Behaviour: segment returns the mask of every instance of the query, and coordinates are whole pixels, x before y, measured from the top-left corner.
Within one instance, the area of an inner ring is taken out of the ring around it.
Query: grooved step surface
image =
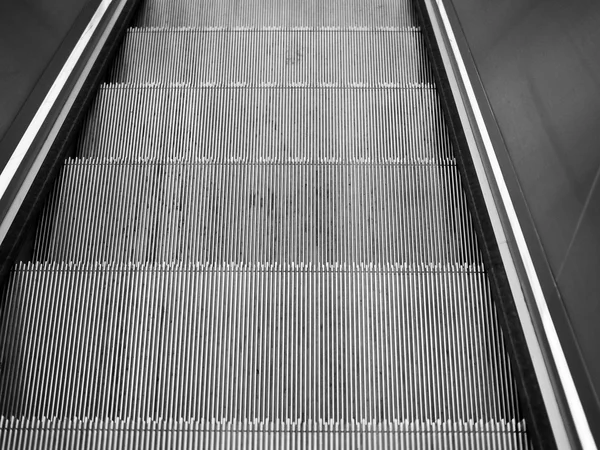
[[[377,84],[382,83],[432,83],[432,74],[425,60],[421,33],[416,31],[392,32],[385,31],[363,32],[314,32],[308,31],[286,32],[274,31],[212,32],[188,30],[149,30],[139,29],[127,33],[119,55],[109,78],[110,82],[191,82],[200,83],[218,80],[222,83],[244,82],[253,85],[266,82],[282,85],[301,84],[313,86],[317,84],[336,82],[340,84],[357,83]]]
[[[230,161],[237,158],[246,161],[275,160],[280,162],[333,160],[340,162],[368,161],[385,162],[408,158],[432,158],[449,159],[453,157],[437,94],[432,88],[393,89],[303,89],[262,88],[258,89],[226,88],[137,88],[105,85],[100,90],[84,130],[78,152],[81,157],[116,157],[130,159],[146,157],[199,159],[206,158],[212,161]]]
[[[30,257],[34,262],[16,264],[0,291],[0,448],[277,448],[530,449],[509,360],[461,183],[421,30],[409,0],[145,0],[83,124],[74,158],[67,159],[39,219]]]
[[[36,259],[46,261],[109,261],[312,262],[477,262],[480,258],[454,164],[353,164],[183,163],[162,161],[154,162],[119,163],[102,160],[69,160],[66,165],[54,196],[44,214],[38,233]]]
[[[414,26],[416,22],[412,3],[408,0],[381,0],[377,1],[365,0],[308,0],[304,1],[290,0],[257,0],[240,2],[235,0],[148,0],[143,3],[137,22],[138,26],[152,27],[163,26],[223,27],[227,29],[243,26],[248,27],[260,27],[271,26],[291,28],[296,27],[336,27],[363,26],[370,27],[393,26]]]
[[[9,415],[32,417],[213,418],[232,420],[331,420],[356,423],[363,420],[389,423],[395,420],[489,421],[510,420],[517,414],[515,393],[485,274],[476,266],[316,266],[300,268],[288,265],[106,265],[20,264],[13,273],[6,289],[11,292],[2,323],[0,347],[5,366],[2,377],[1,410]]]
[[[324,449],[389,448],[412,450],[465,450],[524,449],[528,448],[523,422],[440,422],[436,423],[418,422],[408,422],[388,424],[362,424],[294,422],[264,422],[250,423],[221,421],[217,422],[193,421],[75,420],[14,420],[6,424],[0,419],[0,426],[5,426],[9,429],[0,445],[22,449],[36,448],[41,443],[44,448],[63,448],[75,442],[86,448],[105,448],[112,444],[123,449],[186,448],[218,449],[226,448],[295,449],[318,448]]]

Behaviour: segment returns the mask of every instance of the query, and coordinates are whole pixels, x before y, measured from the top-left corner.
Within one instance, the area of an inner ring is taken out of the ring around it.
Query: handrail
[[[443,0],[424,0],[451,89],[485,201],[520,321],[558,449],[571,449],[580,448],[592,450],[597,448],[586,417],[561,345],[530,253],[479,105],[453,30],[445,8]]]
[[[114,0],[102,0],[92,18],[88,24],[63,67],[26,130],[6,165],[0,174],[0,202],[10,193],[8,189],[25,157],[30,149],[34,140],[47,119],[59,96],[73,72],[83,53]],[[18,201],[0,221],[0,242],[4,239],[20,205]],[[36,174],[46,153],[41,153],[36,159],[32,168]],[[23,187],[28,189],[26,180]],[[32,181],[32,177],[27,177],[28,181]]]
[[[101,81],[101,77],[111,57],[118,47],[117,43],[124,34],[127,23],[133,15],[140,0],[101,0],[87,25],[29,124],[0,175],[0,279],[6,276],[13,261],[18,255],[20,242],[25,236],[32,220],[43,203],[44,196],[48,193],[53,179],[57,175],[61,161],[75,142],[77,130],[86,108],[93,98],[91,94]]]

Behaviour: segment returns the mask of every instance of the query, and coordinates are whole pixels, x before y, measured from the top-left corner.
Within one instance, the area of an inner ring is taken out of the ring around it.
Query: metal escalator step
[[[0,291],[0,448],[293,448],[530,449],[512,373],[437,92],[412,0],[143,0],[135,28],[128,30],[116,60],[85,120],[74,159],[68,159],[41,214],[33,246],[33,262],[16,264]]]
[[[272,163],[220,163],[164,161],[123,162],[85,159],[67,161],[59,182],[41,220],[34,256],[39,261],[125,261],[296,262],[479,262],[480,257],[454,163],[343,164],[311,163],[284,164]]]
[[[227,84],[241,82],[253,85],[267,82],[285,86],[301,84],[307,86],[316,86],[326,83],[345,85],[352,83],[364,83],[376,86],[382,83],[406,84],[411,83],[432,83],[433,79],[430,68],[426,61],[421,32],[411,30],[393,31],[331,31],[327,32],[303,31],[243,31],[233,32],[160,29],[136,29],[128,31],[108,81],[117,83],[170,82],[183,82],[200,83],[216,81]]]
[[[143,3],[137,22],[137,26],[156,27],[170,26],[213,27],[221,27],[229,29],[239,27],[254,27],[285,26],[290,28],[299,27],[347,27],[351,26],[382,27],[396,26],[401,27],[412,26],[416,24],[412,2],[408,0],[380,0],[376,2],[368,0],[308,0],[300,2],[296,0],[255,0],[242,2],[234,0],[148,0]]]
[[[453,155],[436,90],[427,87],[398,89],[274,88],[247,89],[239,88],[132,87],[128,85],[103,85],[87,119],[78,152],[81,157],[115,157],[134,160],[145,157],[198,159],[207,158],[212,161],[256,161],[265,160],[282,162],[331,160],[341,162],[363,160],[377,162],[425,158],[453,159]]]
[[[113,444],[123,449],[185,448],[220,449],[225,448],[296,449],[317,448],[326,449],[391,448],[411,450],[491,450],[495,449],[514,450],[525,450],[529,448],[523,422],[418,422],[348,424],[344,423],[314,423],[298,421],[278,422],[243,422],[184,420],[95,420],[76,419],[58,420],[14,419],[5,423],[0,417],[0,427],[4,426],[8,429],[3,448],[15,448],[25,450],[42,443],[44,448],[65,448],[69,444],[78,443],[85,448],[106,448]]]
[[[332,421],[355,424],[364,421],[381,424],[397,421],[510,421],[519,417],[515,388],[485,273],[480,266],[440,265],[381,266],[377,265],[319,265],[85,264],[20,264],[13,271],[3,294],[5,309],[0,331],[3,364],[0,409],[5,417],[50,418],[194,419],[237,421]]]

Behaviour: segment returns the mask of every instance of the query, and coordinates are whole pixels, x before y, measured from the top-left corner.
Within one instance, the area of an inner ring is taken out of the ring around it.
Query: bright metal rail
[[[457,106],[486,203],[515,302],[552,426],[558,448],[565,449],[580,445],[586,449],[597,449],[563,351],[515,210],[482,115],[466,68],[444,5],[443,0],[424,0],[440,48],[444,65]],[[556,395],[555,388],[563,390],[568,406],[568,413],[577,431],[577,442],[570,436],[565,423],[564,411]],[[548,342],[552,361],[546,361],[540,340]],[[548,364],[555,366],[559,377],[559,387],[554,384]],[[539,334],[533,323],[532,314],[542,322],[543,334]],[[524,267],[526,277],[523,277],[514,260]],[[534,308],[528,298],[533,300]]]

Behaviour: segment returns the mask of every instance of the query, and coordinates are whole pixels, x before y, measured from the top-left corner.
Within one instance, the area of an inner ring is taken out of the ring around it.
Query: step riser
[[[460,192],[458,173],[454,166],[413,165],[368,166],[364,165],[188,164],[95,164],[85,160],[68,162],[41,221],[34,256],[39,261],[167,261],[339,263],[346,262],[384,263],[407,262],[479,262],[479,256],[465,201]]]
[[[414,26],[416,22],[413,7],[409,0],[381,0],[376,3],[368,0],[330,0],[326,2],[319,0],[311,0],[299,2],[295,0],[260,0],[241,2],[233,0],[224,0],[215,2],[187,0],[149,0],[144,2],[137,21],[138,26],[152,27],[159,26],[225,27],[232,28],[241,26],[256,27],[274,26],[303,27],[315,27],[332,26],[336,27],[363,26],[373,27],[382,26]]]
[[[382,83],[408,84],[413,83],[433,83],[433,78],[424,55],[422,37],[419,32],[232,32],[157,31],[151,32],[137,31],[128,33],[109,78],[109,82],[128,83],[159,82],[164,83],[182,82],[201,83],[218,81],[222,83],[244,82],[253,85],[270,82],[285,86],[298,83],[311,86],[334,82],[339,84],[360,83],[375,85]]]
[[[422,158],[449,159],[453,157],[437,94],[433,89],[224,89],[206,88],[200,89],[132,88],[103,86],[88,117],[80,146],[79,155],[83,157],[116,157],[130,159],[145,157],[200,159],[207,158],[213,161],[227,161],[237,157],[250,162],[266,159],[286,162],[295,159],[319,162],[327,158],[349,163],[363,158],[375,162]]]
[[[224,418],[230,420],[307,420],[376,421],[441,419],[446,420],[509,420],[517,415],[516,399],[508,362],[484,273],[471,270],[408,272],[401,270],[378,270],[371,272],[312,271],[284,268],[278,270],[162,269],[99,269],[93,265],[76,269],[43,266],[15,271],[8,286],[11,299],[2,326],[2,353],[5,364],[1,393],[3,415],[38,417]]]

